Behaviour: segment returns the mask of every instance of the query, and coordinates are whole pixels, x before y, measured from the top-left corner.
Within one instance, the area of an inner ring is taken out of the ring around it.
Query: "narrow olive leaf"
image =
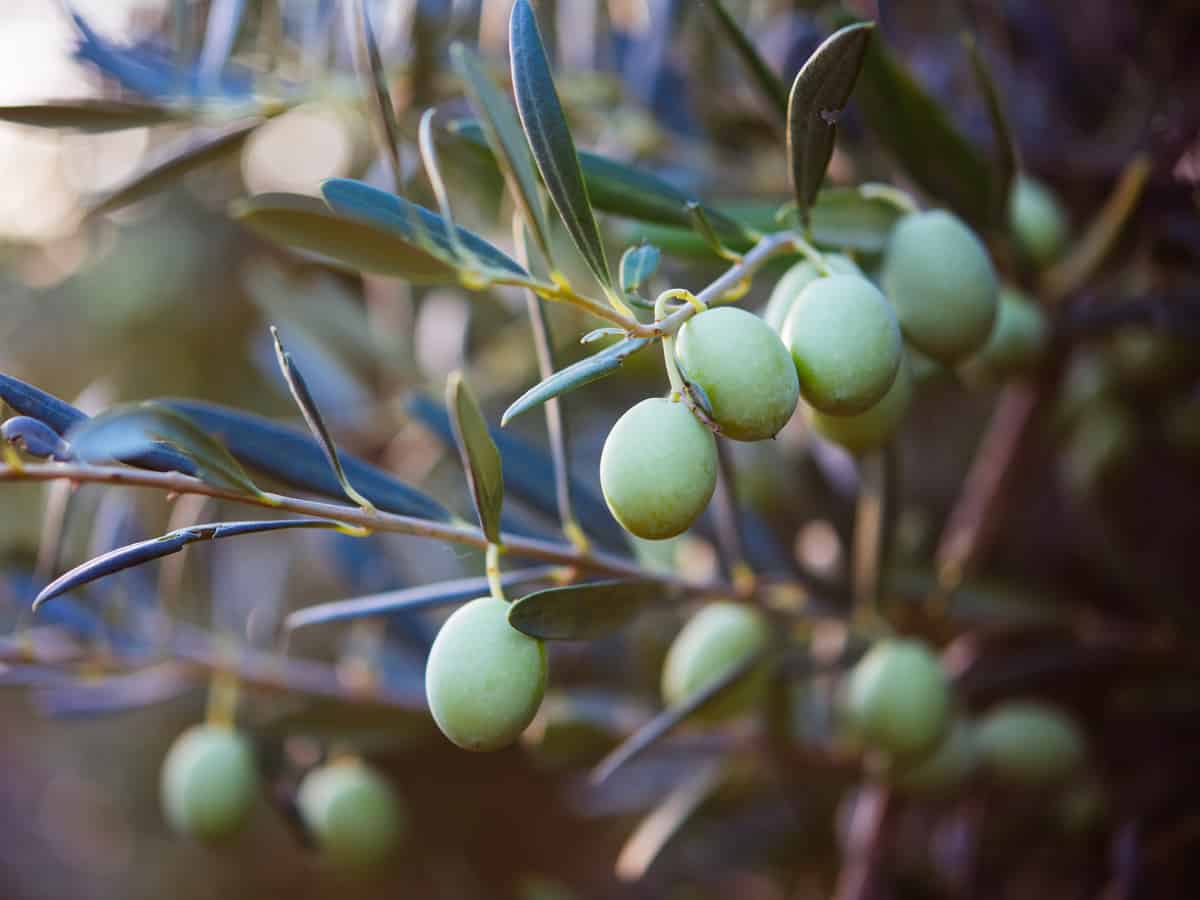
[[[549,225],[540,192],[538,177],[516,113],[511,104],[487,75],[477,56],[469,47],[457,42],[450,47],[451,60],[466,88],[472,107],[479,118],[483,133],[509,190],[544,259],[553,268],[549,239]]]
[[[200,92],[204,94],[216,93],[219,89],[221,74],[232,52],[244,15],[246,0],[214,0],[209,6],[205,29],[205,37],[197,63]]]
[[[403,185],[403,172],[399,154],[400,132],[376,36],[371,22],[367,0],[360,0],[350,4],[355,22],[355,29],[359,42],[356,47],[355,62],[361,79],[367,83],[371,104],[372,120],[380,143],[391,168],[396,191],[400,191]]]
[[[160,537],[121,547],[81,564],[53,581],[38,594],[33,603],[34,611],[48,601],[83,585],[107,576],[175,553],[192,543],[287,529],[305,528],[336,529],[344,526],[335,521],[319,519],[283,519],[279,520],[203,524],[176,530]]]
[[[642,284],[649,280],[657,270],[661,259],[661,250],[656,246],[649,244],[642,244],[627,249],[621,257],[619,268],[619,280],[621,289],[624,294],[630,294],[636,292]]]
[[[449,196],[441,171],[433,138],[432,123],[436,115],[436,108],[430,107],[422,114],[418,128],[418,147],[423,166],[436,199],[441,217],[446,227],[445,231],[450,244],[452,261],[473,270],[477,265],[459,238],[458,231],[453,219]],[[425,247],[428,237],[418,232],[418,239]]]
[[[682,722],[703,708],[716,701],[755,669],[764,660],[764,652],[759,652],[751,655],[681,703],[662,711],[616,748],[595,766],[588,778],[593,785],[602,783],[623,766],[650,748]]]
[[[611,290],[613,283],[611,273],[572,137],[560,103],[533,10],[527,0],[517,0],[511,12],[509,38],[513,86],[522,127],[548,193],[576,246],[601,285]]]
[[[848,101],[859,74],[874,23],[862,22],[841,28],[824,41],[808,59],[793,81],[787,104],[787,144],[793,189],[802,222],[807,226],[810,221],[810,208],[820,189],[834,146],[838,117]]]
[[[279,366],[294,400],[301,411],[303,417],[313,435],[321,445],[329,465],[346,497],[364,509],[372,510],[375,506],[351,484],[343,467],[335,442],[325,423],[302,374],[289,353],[284,347],[277,328],[272,325],[271,330]]]
[[[284,620],[284,628],[290,630],[308,626],[362,618],[393,615],[460,603],[487,594],[490,588],[487,577],[479,576],[452,580],[315,605],[292,612]],[[501,574],[501,583],[507,589],[550,580],[558,569],[545,566],[505,572]]]
[[[608,347],[602,351],[573,364],[535,385],[508,407],[501,420],[501,425],[505,426],[515,417],[540,405],[549,399],[569,392],[612,373],[622,365],[624,361],[650,343],[651,338],[627,338]]]
[[[713,12],[722,35],[737,53],[751,74],[758,88],[769,102],[781,121],[787,119],[788,99],[786,85],[760,55],[749,38],[726,8],[721,0],[705,0],[705,5]]]
[[[587,344],[592,343],[604,337],[620,336],[626,333],[623,329],[613,326],[607,326],[595,329],[583,335],[578,341],[582,344]]]
[[[459,371],[454,371],[447,379],[446,400],[456,441],[482,531],[491,543],[500,544],[500,517],[503,501],[503,476],[500,454],[489,433],[486,421],[473,394]]]
[[[261,118],[252,118],[215,130],[205,129],[197,131],[165,147],[152,158],[151,162],[136,172],[88,208],[91,213],[102,214],[114,211],[160,190],[189,173],[226,157],[238,151],[252,132],[264,122]]]
[[[237,461],[222,444],[181,413],[151,401],[137,404],[116,407],[73,427],[65,436],[76,458],[90,462],[126,461],[152,450],[159,442],[165,442],[192,461],[194,469],[189,473],[211,485],[226,490],[253,495],[261,493]]]
[[[997,227],[1003,227],[1007,221],[1008,206],[1013,182],[1020,164],[1016,139],[1004,110],[999,90],[990,67],[973,35],[964,34],[963,39],[977,84],[985,103],[993,138],[991,197],[992,223]]]
[[[664,598],[667,589],[661,582],[634,580],[609,580],[547,589],[520,598],[510,607],[508,619],[514,628],[529,636],[545,640],[594,640],[611,635],[630,622],[643,608]]]
[[[139,101],[124,101],[87,98],[76,100],[55,100],[37,104],[0,106],[0,120],[35,127],[53,129],[69,129],[87,133],[103,133],[156,125],[186,117],[186,111],[173,107]]]
[[[202,675],[193,666],[174,662],[167,662],[99,679],[84,679],[72,678],[63,684],[45,688],[35,693],[34,700],[39,712],[53,718],[74,718],[112,715],[158,705],[172,700],[204,684]]]
[[[830,188],[820,192],[810,210],[810,228],[812,240],[820,246],[828,248],[856,250],[866,253],[879,253],[884,249],[892,228],[905,211],[885,197],[873,195],[864,185],[859,187],[846,187]]]
[[[292,488],[331,498],[343,497],[342,488],[329,465],[322,445],[308,433],[250,413],[193,400],[168,399],[160,402],[185,414],[207,432],[219,438],[233,455],[244,465]],[[340,457],[345,472],[355,485],[377,508],[390,513],[440,521],[450,521],[451,514],[437,501],[396,478],[391,474],[352,455],[343,453]]]
[[[0,427],[0,434],[5,442],[19,445],[30,455],[43,458],[53,457],[57,462],[71,459],[73,455],[69,446],[50,426],[37,419],[22,415],[6,419]]]
[[[717,257],[732,261],[737,259],[737,253],[725,245],[716,232],[709,219],[702,205],[694,202],[688,202],[686,209],[695,232],[704,242],[709,250]]]

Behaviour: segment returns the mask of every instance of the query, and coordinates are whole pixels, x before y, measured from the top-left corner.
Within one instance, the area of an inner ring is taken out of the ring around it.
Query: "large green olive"
[[[1058,781],[1076,769],[1085,756],[1085,740],[1079,727],[1069,715],[1054,706],[1032,701],[1009,701],[990,710],[980,721],[976,730],[976,742],[985,766],[999,778],[1021,784],[1044,784]]]
[[[776,284],[762,313],[763,320],[776,332],[782,331],[783,322],[799,294],[811,282],[824,275],[811,261],[804,259],[791,266]],[[862,270],[852,259],[842,254],[828,253],[823,256],[831,275],[856,275],[863,278]]]
[[[906,793],[921,794],[942,793],[959,787],[972,775],[978,763],[978,752],[975,745],[974,732],[969,722],[959,719],[950,726],[935,748],[919,759],[907,764],[902,761],[892,764],[887,771],[888,780],[899,790]]]
[[[989,375],[1008,376],[1023,373],[1036,366],[1044,352],[1049,338],[1049,331],[1045,315],[1037,304],[1025,294],[1009,286],[1002,286],[999,293],[999,304],[995,321],[987,343],[968,363],[969,368]]]
[[[621,416],[606,439],[601,455],[600,472],[602,490],[611,512],[625,529],[642,539],[657,540],[673,537],[687,530],[707,505],[715,488],[717,464],[715,439],[683,403],[651,397],[640,402]]]
[[[215,842],[230,836],[241,828],[255,799],[258,779],[253,750],[245,738],[228,727],[205,724],[191,727],[179,735],[168,752],[161,771],[160,787],[162,807],[167,821],[175,830],[206,842]]]
[[[911,640],[886,640],[878,643],[859,661],[850,674],[846,687],[845,706],[849,725],[866,745],[897,757],[914,756],[930,750],[945,733],[951,706],[950,688],[940,663],[924,644]]]
[[[891,386],[900,363],[903,344],[896,318],[886,299],[873,284],[864,278],[852,275],[835,275],[814,280],[800,293],[784,321],[781,337],[791,353],[799,379],[801,393],[809,404],[822,412],[844,415],[862,412],[880,400]]]
[[[775,332],[761,319],[749,312],[735,307],[719,307],[695,316],[680,329],[676,339],[676,355],[687,377],[703,388],[711,405],[712,418],[719,424],[723,435],[739,441],[756,441],[773,437],[787,422],[795,410],[799,393],[797,374],[789,352]]]
[[[913,392],[912,368],[908,352],[903,352],[901,363],[892,385],[882,399],[861,413],[845,416],[829,415],[810,408],[807,413],[813,430],[824,438],[843,447],[853,453],[863,453],[884,446],[903,421],[911,403]]]
[[[462,606],[445,621],[434,642],[428,658],[425,680],[426,695],[433,718],[446,737],[461,748],[474,751],[493,751],[513,743],[531,722],[543,698],[548,673],[544,644],[517,631],[508,622],[509,605],[492,597],[482,597]]]
[[[944,210],[909,214],[895,226],[886,251],[881,278],[884,290],[894,306],[905,336],[918,349],[948,365],[965,358],[982,347],[991,333],[997,306],[997,279],[986,249],[975,233],[956,217]]]
[[[707,605],[691,618],[675,638],[665,659],[661,682],[663,698],[668,705],[676,705],[703,689],[765,646],[769,635],[767,623],[759,611],[745,604],[722,602]],[[709,718],[720,718],[735,714],[751,706],[760,694],[765,683],[761,672],[751,673],[744,681],[705,709]]]
[[[387,780],[358,760],[345,759],[317,768],[307,773],[300,785],[297,796],[297,804],[302,817],[323,855],[336,865],[348,868],[366,868],[383,860],[399,843],[406,825],[406,817],[398,797]]]
[[[1065,213],[1053,193],[1041,182],[1027,175],[1020,175],[1014,181],[1008,212],[1010,229],[1021,251],[1037,266],[1043,267],[1054,261],[1067,241],[1069,227]]]

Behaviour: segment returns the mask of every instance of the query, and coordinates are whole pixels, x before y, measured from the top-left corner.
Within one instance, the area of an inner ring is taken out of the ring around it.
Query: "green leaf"
[[[596,354],[562,369],[533,387],[514,402],[503,415],[500,425],[505,426],[515,417],[540,405],[551,398],[559,396],[612,373],[630,356],[647,346],[651,338],[628,338],[610,346]]]
[[[536,170],[517,115],[512,106],[488,77],[475,53],[467,46],[457,42],[449,50],[456,70],[463,81],[489,146],[507,185],[543,257],[553,267],[549,239],[549,225],[541,198]]]
[[[820,188],[833,151],[837,128],[836,119],[847,103],[860,71],[873,24],[864,22],[843,27],[824,41],[808,59],[793,82],[787,105],[787,143],[793,189],[802,221],[807,226],[810,220],[810,208]]]
[[[811,233],[814,243],[827,248],[856,250],[866,253],[879,253],[885,248],[889,235],[897,220],[905,214],[905,209],[894,202],[884,193],[876,193],[870,185],[865,184],[857,187],[831,188],[821,191],[810,211]]]
[[[170,144],[154,155],[152,161],[128,178],[89,208],[93,214],[108,213],[141,199],[164,188],[189,173],[233,154],[240,150],[249,135],[263,123],[263,119],[255,118],[215,130],[204,129],[186,136],[181,140]]]
[[[184,415],[156,402],[116,407],[90,419],[71,429],[65,436],[74,454],[81,459],[91,462],[128,459],[152,449],[160,442],[166,442],[192,460],[196,466],[195,476],[219,489],[252,495],[262,494],[239,464],[222,444],[199,427]]]
[[[448,377],[446,392],[446,402],[456,440],[482,531],[491,543],[500,544],[500,518],[503,500],[503,479],[500,455],[495,443],[489,433],[486,421],[461,372],[455,371]]]
[[[359,43],[357,47],[356,61],[362,78],[367,83],[371,104],[372,121],[377,131],[377,138],[382,146],[391,168],[396,190],[400,191],[403,184],[403,172],[399,155],[400,132],[388,86],[387,77],[370,17],[367,0],[358,0],[352,9],[357,20]]]
[[[665,588],[660,581],[610,580],[546,589],[530,594],[513,603],[509,612],[509,623],[524,634],[544,640],[592,640],[608,636],[629,623],[641,609],[665,597]]]
[[[1013,182],[1019,167],[1019,153],[1015,137],[1007,118],[996,82],[989,66],[973,36],[965,35],[964,40],[976,82],[983,97],[991,126],[993,141],[991,190],[991,204],[992,222],[998,227],[1005,227]]]
[[[156,125],[185,117],[186,113],[170,107],[137,101],[121,101],[86,98],[78,100],[58,100],[35,104],[0,107],[0,120],[35,127],[54,129],[71,129],[88,133],[102,133]]]
[[[528,0],[517,0],[511,13],[509,37],[512,77],[521,124],[548,193],[576,246],[601,285],[610,290],[613,286],[612,277],[572,137],[561,106],[534,14]]]
[[[720,0],[704,0],[716,18],[720,31],[740,57],[750,72],[756,84],[782,121],[787,118],[788,98],[785,84],[760,55],[748,37]]]
[[[643,244],[627,249],[620,259],[619,276],[621,290],[625,294],[633,293],[657,271],[662,256],[659,247],[649,244]]]

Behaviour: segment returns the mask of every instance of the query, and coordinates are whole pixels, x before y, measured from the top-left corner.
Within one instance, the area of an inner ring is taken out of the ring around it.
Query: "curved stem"
[[[504,590],[501,574],[499,560],[502,549],[498,544],[490,543],[487,548],[485,559],[485,571],[491,596],[502,602],[508,602]]]

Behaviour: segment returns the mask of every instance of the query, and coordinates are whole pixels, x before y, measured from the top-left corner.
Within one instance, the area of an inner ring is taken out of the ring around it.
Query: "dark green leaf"
[[[489,541],[495,544],[500,543],[500,517],[503,501],[503,475],[499,452],[489,433],[486,421],[461,372],[455,371],[448,377],[446,391],[446,402],[463,466],[482,530]]]
[[[113,211],[143,198],[162,189],[188,173],[215,162],[238,151],[252,132],[262,124],[263,120],[255,118],[215,130],[202,130],[193,133],[165,147],[153,157],[152,161],[131,176],[90,207],[91,212],[101,214]]]
[[[182,111],[165,106],[138,101],[123,101],[86,98],[88,99],[48,101],[44,103],[0,107],[0,120],[30,126],[54,129],[71,129],[88,133],[101,133],[160,124],[174,120],[184,115]]]
[[[730,260],[736,259],[736,251],[725,245],[712,225],[702,205],[691,201],[685,207],[695,232],[704,242],[711,253],[720,258]]]
[[[522,127],[550,197],[575,244],[601,285],[611,290],[613,283],[607,259],[572,138],[559,100],[534,14],[528,0],[517,0],[511,13],[509,37],[513,85]]]
[[[381,56],[369,13],[368,0],[359,0],[354,5],[355,16],[358,21],[358,35],[360,42],[356,59],[362,79],[367,82],[373,122],[378,133],[377,137],[383,148],[390,165],[396,190],[400,191],[403,184],[403,172],[399,155],[400,134]]]
[[[661,258],[660,248],[650,244],[643,244],[638,246],[628,248],[621,257],[619,269],[620,286],[623,293],[628,294],[634,292],[656,272]]]
[[[629,623],[641,609],[664,598],[666,590],[662,583],[654,581],[612,580],[545,589],[518,599],[509,610],[509,623],[524,634],[544,640],[592,640],[608,636]]]
[[[722,34],[738,54],[750,72],[756,84],[781,120],[785,120],[787,115],[788,99],[785,84],[760,55],[745,33],[725,7],[722,0],[705,0],[707,6],[714,13]]]
[[[810,208],[820,188],[833,151],[837,128],[837,119],[849,98],[859,74],[873,24],[864,22],[843,27],[824,41],[808,59],[793,82],[787,105],[787,141],[793,189],[802,221],[808,226],[810,219]]]
[[[1014,134],[1005,113],[998,88],[989,66],[973,36],[967,35],[964,39],[976,81],[984,100],[992,132],[993,146],[992,195],[991,200],[992,222],[1000,228],[1006,224],[1013,181],[1019,167],[1019,153]]]
[[[519,415],[538,406],[550,398],[559,396],[612,373],[630,356],[647,346],[651,338],[627,338],[591,356],[557,372],[533,387],[514,402],[506,411],[501,421],[502,427]]]

